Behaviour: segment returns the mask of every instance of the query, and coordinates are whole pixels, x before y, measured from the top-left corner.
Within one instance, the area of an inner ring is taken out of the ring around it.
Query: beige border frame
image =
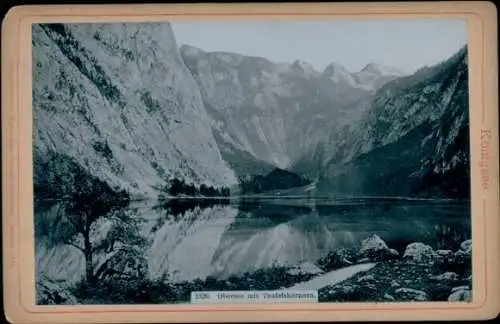
[[[98,322],[102,323],[165,322],[198,322],[315,321],[380,320],[484,319],[495,317],[499,311],[499,230],[498,149],[497,36],[496,32],[497,10],[491,2],[415,2],[411,3],[281,4],[160,5],[38,6],[22,6],[11,9],[2,24],[2,95],[3,231],[4,293],[6,317],[15,323],[67,323]],[[34,248],[32,203],[32,189],[31,24],[43,22],[79,22],[148,21],[218,19],[333,19],[377,19],[455,18],[467,20],[469,28],[469,49],[472,212],[474,289],[472,303],[370,303],[206,306],[200,305],[86,306],[34,306]]]

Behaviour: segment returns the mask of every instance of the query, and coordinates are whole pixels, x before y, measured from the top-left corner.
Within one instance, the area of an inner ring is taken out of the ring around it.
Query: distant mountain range
[[[371,63],[358,72],[350,72],[337,63],[330,63],[324,71],[317,71],[306,62],[274,63],[264,58],[244,56],[236,53],[207,52],[189,45],[178,46],[169,23],[126,24],[33,25],[33,78],[35,184],[39,191],[50,188],[53,196],[73,190],[79,180],[72,175],[77,173],[109,184],[112,188],[125,189],[136,195],[154,196],[174,178],[184,182],[215,187],[238,187],[238,177],[265,176],[278,169],[297,174],[299,178],[318,179],[318,189],[322,194],[435,195],[450,197],[469,197],[469,165],[467,51],[465,47],[447,60],[435,66],[423,68],[412,75],[406,75],[394,68]]]

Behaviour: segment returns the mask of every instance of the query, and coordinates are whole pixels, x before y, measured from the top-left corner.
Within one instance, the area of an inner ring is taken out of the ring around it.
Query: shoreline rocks
[[[359,274],[345,281],[320,289],[320,301],[343,301],[392,302],[413,301],[417,302],[430,301],[457,301],[466,302],[472,300],[471,286],[472,282],[470,257],[472,253],[472,241],[468,240],[461,243],[458,251],[439,249],[435,250],[430,246],[420,242],[409,243],[402,254],[390,248],[382,238],[374,234],[367,237],[361,242],[361,246],[357,253],[356,264],[377,261],[376,266],[363,274]]]
[[[319,302],[398,302],[411,301],[416,302],[431,301],[470,302],[472,298],[472,282],[470,257],[472,253],[472,245],[470,240],[464,241],[456,252],[449,250],[435,250],[428,245],[418,242],[408,244],[403,253],[390,248],[378,235],[371,235],[362,241],[361,247],[357,250],[351,249],[339,249],[314,262],[305,261],[294,265],[263,269],[222,280],[210,278],[179,283],[163,282],[142,282],[149,289],[143,295],[152,300],[168,301],[189,300],[191,291],[216,290],[266,290],[285,289],[305,283],[322,281],[318,288]],[[37,278],[37,294],[38,304],[76,304],[79,299],[97,297],[83,295],[77,290],[61,287],[56,284]],[[368,266],[371,262],[370,267],[339,279],[327,276],[330,272],[343,273],[343,268]],[[112,297],[105,297],[111,300],[120,300],[121,292],[112,291]],[[128,288],[133,292],[137,285],[131,282]],[[455,256],[460,254],[461,258]],[[166,291],[169,295],[165,296]]]

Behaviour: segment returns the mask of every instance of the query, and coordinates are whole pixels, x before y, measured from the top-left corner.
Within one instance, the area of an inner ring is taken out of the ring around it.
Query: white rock
[[[387,245],[378,235],[374,234],[364,239],[361,243],[361,248],[359,252],[364,255],[366,252],[374,251],[387,250],[389,249]]]
[[[472,300],[472,295],[470,290],[458,290],[454,292],[448,297],[448,301],[453,302],[464,301],[471,302]]]
[[[403,258],[419,263],[428,263],[434,261],[437,256],[436,252],[429,246],[419,242],[415,243],[412,243],[408,245],[404,253]]]

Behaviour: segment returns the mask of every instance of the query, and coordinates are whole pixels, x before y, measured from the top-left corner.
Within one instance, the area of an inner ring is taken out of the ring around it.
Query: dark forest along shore
[[[207,199],[176,199],[159,202],[144,201],[132,202],[117,212],[126,216],[104,218],[94,224],[89,237],[94,250],[92,270],[99,285],[89,287],[84,279],[88,269],[84,253],[75,247],[80,239],[78,234],[61,237],[60,232],[68,233],[67,210],[62,202],[37,204],[35,211],[38,303],[154,303],[189,302],[190,291],[217,290],[262,290],[285,289],[298,285],[307,286],[309,281],[314,280],[321,301],[363,301],[448,300],[454,292],[456,300],[470,300],[470,201],[380,198],[316,199],[211,198]],[[365,264],[352,273],[332,271]]]

